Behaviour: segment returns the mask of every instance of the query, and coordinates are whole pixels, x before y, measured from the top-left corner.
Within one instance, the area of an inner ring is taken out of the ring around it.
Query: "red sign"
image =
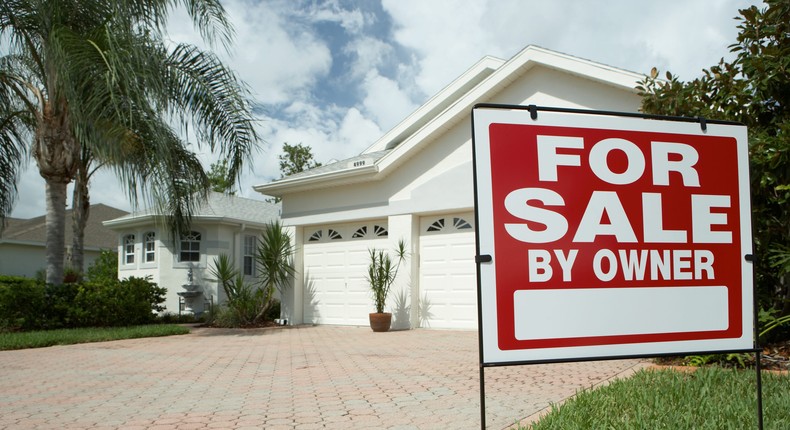
[[[491,241],[480,239],[480,254],[492,253],[491,273],[482,277],[483,312],[496,315],[496,352],[588,347],[581,355],[605,354],[600,347],[618,345],[624,354],[643,352],[626,345],[651,344],[654,352],[674,352],[685,341],[703,341],[688,351],[729,348],[712,340],[738,340],[739,347],[748,347],[751,310],[751,294],[744,298],[744,252],[750,252],[750,222],[748,209],[748,175],[744,168],[745,128],[737,127],[739,133],[704,132],[695,124],[572,113],[540,112],[538,122],[529,118],[529,112],[487,110],[481,123],[475,110],[475,119],[478,196],[485,195],[478,205],[482,236],[490,228]],[[501,122],[495,118],[502,112],[508,113]],[[574,117],[582,118],[581,126],[574,125]],[[486,285],[486,279],[493,279],[494,285]]]

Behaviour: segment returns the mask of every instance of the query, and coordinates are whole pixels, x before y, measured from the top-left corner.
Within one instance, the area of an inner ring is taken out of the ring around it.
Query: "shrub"
[[[0,276],[0,331],[31,330],[42,326],[46,318],[46,293],[44,285],[32,279],[22,277]]]
[[[131,277],[122,281],[106,282],[88,282],[80,284],[69,316],[79,326],[118,326],[135,325],[151,323],[155,321],[154,311],[161,312],[166,290],[158,286],[150,280],[150,277],[142,278]]]
[[[47,317],[43,324],[40,328],[47,329],[67,328],[79,326],[72,316],[73,311],[74,301],[77,296],[80,284],[70,283],[71,284],[53,285],[49,284],[45,286],[46,296],[46,307],[45,312]]]
[[[264,314],[264,319],[270,321],[281,318],[281,303],[278,299],[273,299],[271,305],[267,310],[265,316]]]
[[[145,324],[155,321],[155,312],[162,311],[166,290],[158,286],[148,278],[131,278],[121,281],[88,282],[58,285],[47,285],[32,279],[0,276],[0,330],[7,331],[99,326],[123,326]]]
[[[111,282],[118,279],[118,253],[110,250],[102,250],[100,255],[88,268],[85,274],[85,280],[93,282]]]

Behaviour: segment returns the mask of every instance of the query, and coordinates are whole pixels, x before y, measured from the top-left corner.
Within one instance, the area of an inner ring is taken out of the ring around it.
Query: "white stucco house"
[[[212,192],[205,203],[201,205],[193,216],[191,231],[173,241],[157,212],[151,209],[132,213],[103,223],[116,233],[116,244],[119,256],[119,279],[150,276],[161,287],[167,287],[166,312],[177,313],[182,306],[189,312],[201,313],[208,303],[220,304],[227,300],[222,289],[208,272],[215,258],[222,254],[230,256],[242,273],[252,282],[255,275],[254,255],[257,249],[257,240],[269,222],[279,219],[280,205],[272,203]],[[190,283],[190,270],[192,290],[202,293],[183,298],[177,294],[187,292],[183,286]]]
[[[393,249],[400,238],[408,242],[410,257],[399,275],[388,302],[388,308],[393,314],[393,328],[434,328],[475,329],[477,325],[474,206],[471,132],[471,110],[476,103],[546,106],[614,111],[637,112],[641,102],[635,87],[643,75],[533,46],[529,46],[509,60],[485,57],[375,142],[358,156],[254,187],[259,193],[282,197],[282,223],[295,228],[297,277],[292,295],[283,299],[290,311],[289,321],[296,323],[367,325],[373,303],[365,278],[369,248]]]

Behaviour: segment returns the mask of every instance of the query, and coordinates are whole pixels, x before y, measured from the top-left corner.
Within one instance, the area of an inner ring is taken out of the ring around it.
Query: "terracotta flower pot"
[[[385,332],[389,331],[391,323],[392,315],[391,313],[370,313],[369,316],[370,326],[374,332]]]

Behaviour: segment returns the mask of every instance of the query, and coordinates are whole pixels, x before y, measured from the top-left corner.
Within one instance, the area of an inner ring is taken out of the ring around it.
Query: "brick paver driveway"
[[[468,429],[480,428],[477,336],[475,332],[420,330],[378,333],[362,327],[307,327],[245,330],[196,329],[189,335],[0,352],[0,429],[51,428],[196,429],[206,428],[305,429],[325,428]],[[581,390],[644,366],[636,360],[489,368],[486,372],[487,428],[501,429]]]

